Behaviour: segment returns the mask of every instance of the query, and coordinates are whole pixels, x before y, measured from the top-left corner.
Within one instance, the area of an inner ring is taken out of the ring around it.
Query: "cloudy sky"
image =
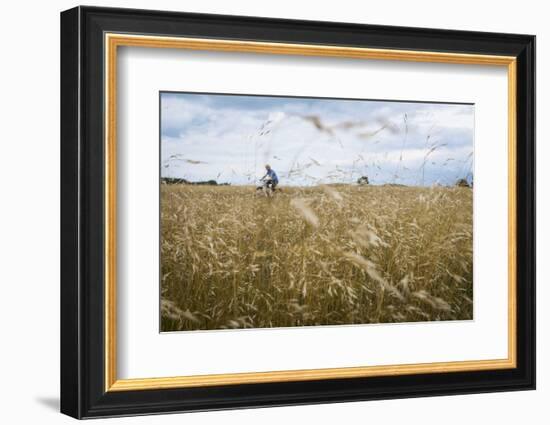
[[[256,183],[265,172],[264,165],[268,162],[277,173],[282,185],[307,185],[336,182],[353,182],[364,175],[374,184],[394,183],[412,185],[453,184],[459,178],[472,178],[474,105],[383,101],[202,94],[186,93],[161,93],[161,176],[166,177],[178,177],[193,181],[214,180],[235,185]]]

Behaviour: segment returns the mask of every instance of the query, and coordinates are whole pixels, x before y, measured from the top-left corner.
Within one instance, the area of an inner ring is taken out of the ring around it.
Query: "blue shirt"
[[[266,176],[269,176],[273,182],[278,183],[278,178],[274,170],[273,169],[270,169],[266,172]]]

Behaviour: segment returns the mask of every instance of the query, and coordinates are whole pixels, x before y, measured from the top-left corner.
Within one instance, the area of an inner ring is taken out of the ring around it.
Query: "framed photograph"
[[[535,389],[535,36],[121,9],[78,7],[61,13],[61,258],[61,412],[80,418]]]

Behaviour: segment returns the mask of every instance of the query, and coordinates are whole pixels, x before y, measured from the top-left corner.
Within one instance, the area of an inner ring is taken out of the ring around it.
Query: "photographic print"
[[[535,389],[536,346],[535,35],[218,15],[79,6],[61,13],[61,159],[61,268],[60,411],[77,419],[480,393]]]
[[[160,298],[161,332],[179,331],[465,320],[473,319],[473,195],[474,105],[417,101],[373,100],[175,92],[160,92]]]

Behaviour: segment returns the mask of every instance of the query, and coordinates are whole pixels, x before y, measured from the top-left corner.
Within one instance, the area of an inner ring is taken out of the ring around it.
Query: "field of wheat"
[[[472,190],[467,188],[336,185],[294,188],[287,188],[273,197],[258,196],[252,186],[199,186],[162,184],[161,192],[161,330],[165,331],[381,323],[473,319]]]

